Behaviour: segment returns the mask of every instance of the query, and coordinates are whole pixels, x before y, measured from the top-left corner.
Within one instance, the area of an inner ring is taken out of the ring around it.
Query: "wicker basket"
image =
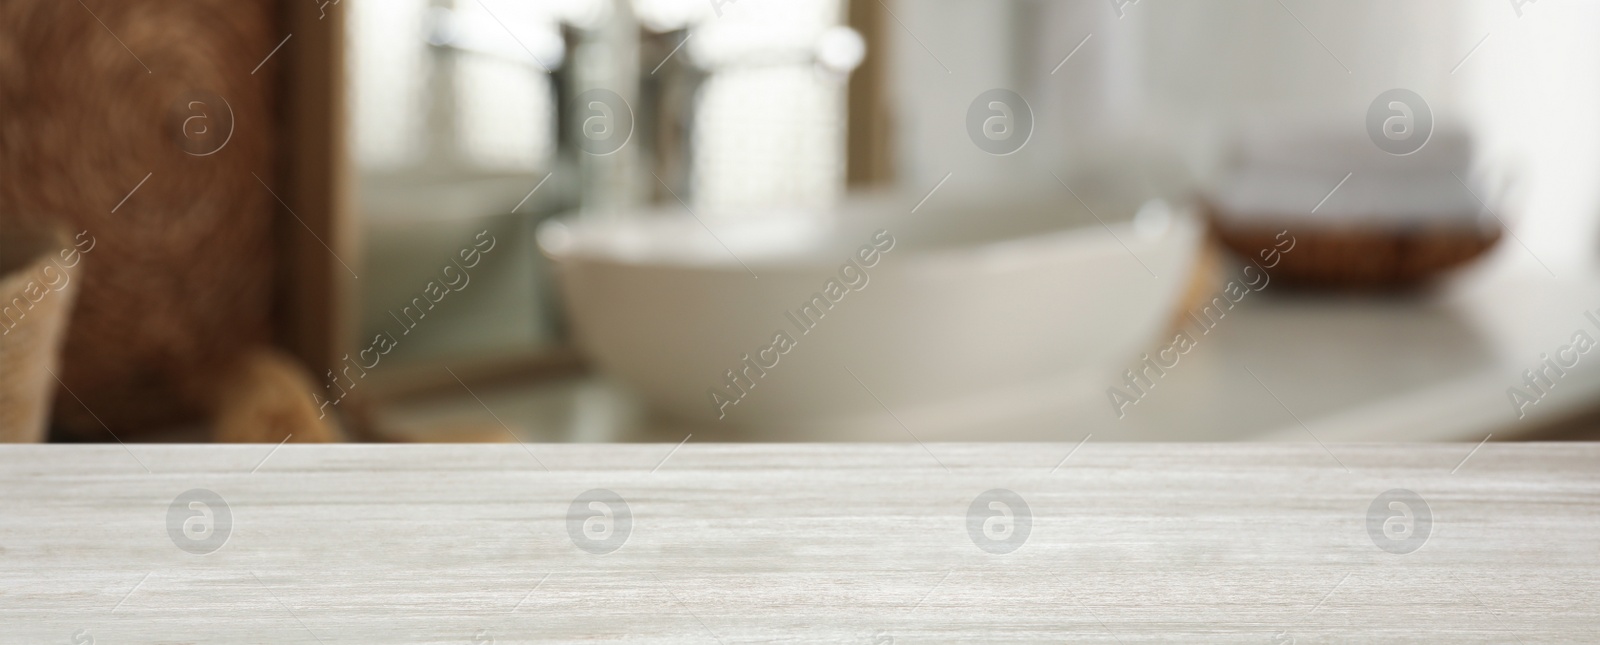
[[[52,397],[56,386],[61,344],[78,287],[77,282],[84,256],[76,251],[65,235],[28,232],[8,223],[0,234],[0,317],[0,442],[41,442],[45,437]]]

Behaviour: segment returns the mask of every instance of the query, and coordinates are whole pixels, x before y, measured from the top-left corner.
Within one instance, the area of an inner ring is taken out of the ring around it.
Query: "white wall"
[[[1499,203],[1520,237],[1546,264],[1586,262],[1600,246],[1596,184],[1600,182],[1600,4],[1542,0],[1517,6],[1498,1],[1394,0],[1315,1],[1311,0],[1142,0],[1119,7],[1111,0],[1078,2],[926,0],[888,2],[903,25],[891,23],[892,80],[899,126],[900,169],[906,190],[922,193],[953,171],[946,188],[974,188],[1016,177],[1049,178],[1042,171],[1069,172],[1138,149],[1178,157],[1193,172],[1205,172],[1229,137],[1274,123],[1304,120],[1361,133],[1368,104],[1380,91],[1401,86],[1427,99],[1440,125],[1471,128],[1490,175],[1521,180]],[[1027,148],[1009,157],[993,157],[977,149],[967,138],[963,119],[970,99],[991,87],[1010,87],[1028,99],[1039,125]],[[1060,60],[1089,33],[1092,38],[1052,75]]]

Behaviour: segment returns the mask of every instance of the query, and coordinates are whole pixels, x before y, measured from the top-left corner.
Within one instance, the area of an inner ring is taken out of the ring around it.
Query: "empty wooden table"
[[[1369,445],[1265,444],[694,444],[636,445],[13,446],[0,449],[0,643],[486,643],[598,641],[911,643],[916,642],[1543,642],[1600,641],[1600,444]]]

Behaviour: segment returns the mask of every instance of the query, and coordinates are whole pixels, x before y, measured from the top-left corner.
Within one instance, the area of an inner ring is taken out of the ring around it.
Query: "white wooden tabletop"
[[[1600,642],[1600,444],[1115,444],[697,444],[661,445],[12,446],[0,448],[0,643],[490,643],[599,641],[912,643],[921,642]]]

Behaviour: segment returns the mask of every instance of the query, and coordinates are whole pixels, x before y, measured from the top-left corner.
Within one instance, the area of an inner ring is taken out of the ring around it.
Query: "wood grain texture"
[[[245,643],[784,642],[1296,642],[1600,642],[1600,444],[1485,444],[1415,445],[1328,445],[1338,461],[1314,444],[1085,444],[1064,461],[1073,444],[694,444],[670,445],[15,446],[0,451],[0,643]],[[967,533],[966,510],[976,496],[995,487],[1016,491],[1032,511],[1032,530],[1022,547],[1004,556],[979,550]],[[1381,551],[1367,533],[1367,509],[1377,495],[1395,487],[1418,492],[1435,521],[1426,545],[1405,556]],[[580,550],[568,534],[567,509],[577,495],[597,487],[616,491],[632,510],[632,528],[623,547],[603,556]],[[186,553],[168,535],[168,505],[194,487],[217,492],[233,514],[229,540],[209,556]]]

